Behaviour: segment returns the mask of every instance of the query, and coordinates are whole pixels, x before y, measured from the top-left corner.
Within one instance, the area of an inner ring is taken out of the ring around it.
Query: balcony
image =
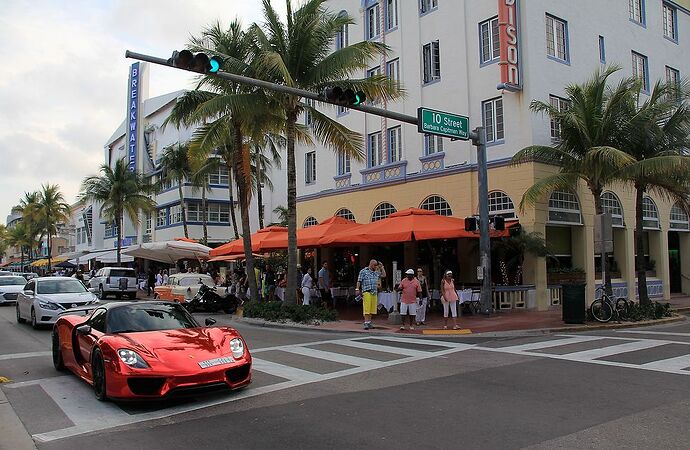
[[[406,174],[407,161],[398,161],[400,162],[391,163],[372,167],[361,170],[362,178],[362,184],[366,185],[405,180]]]

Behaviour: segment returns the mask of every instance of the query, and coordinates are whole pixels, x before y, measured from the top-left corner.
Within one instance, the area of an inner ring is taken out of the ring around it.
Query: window
[[[610,192],[604,192],[601,196],[601,200],[603,211],[611,214],[612,220],[612,225],[615,227],[624,227],[623,210],[620,201],[614,193]]]
[[[341,217],[346,219],[348,220],[355,221],[355,217],[353,213],[348,209],[346,208],[342,208],[336,212],[335,216]]]
[[[347,47],[349,44],[349,24],[344,24],[340,30],[336,34],[336,41],[335,39],[336,46],[336,50],[338,50]],[[338,16],[342,18],[348,17],[348,13],[345,11],[341,11]]]
[[[82,243],[82,237],[81,228],[78,228],[76,231],[76,237],[77,245],[78,245]]]
[[[690,219],[686,211],[677,204],[673,204],[670,215],[670,228],[674,230],[679,230],[690,231]]]
[[[368,167],[374,167],[383,164],[382,157],[382,136],[380,131],[375,133],[369,134],[368,139]]]
[[[305,122],[305,126],[310,127],[313,123],[313,118],[311,113],[306,107],[304,110]],[[315,106],[315,101],[311,99],[307,99],[305,102],[306,106],[309,107],[314,108]]]
[[[498,17],[492,18],[479,24],[480,44],[480,49],[481,53],[480,58],[481,63],[483,64],[497,60],[500,58],[500,49],[499,30]]]
[[[201,203],[188,203],[186,208],[187,220],[190,222],[201,222],[202,220],[201,207]]]
[[[675,8],[666,3],[664,3],[662,7],[663,9],[663,33],[665,37],[674,41],[677,41],[677,12]]]
[[[428,12],[438,7],[438,0],[420,0],[420,13],[423,14]]]
[[[175,205],[170,208],[170,225],[180,223],[182,222],[182,218],[181,207],[180,205]]]
[[[602,64],[606,64],[605,40],[603,36],[599,36],[599,53],[600,61]]]
[[[669,66],[666,66],[665,69],[666,78],[666,82],[670,85],[673,85],[679,87],[680,85],[680,71]]]
[[[91,316],[89,320],[89,325],[94,329],[104,334],[106,330],[106,321],[107,309],[102,308],[95,311]]]
[[[552,108],[559,112],[564,112],[568,110],[571,103],[567,100],[556,96],[550,95],[550,104]],[[561,124],[552,117],[551,116],[550,122],[551,136],[552,140],[556,141],[560,141],[561,137]]]
[[[219,223],[230,223],[230,205],[225,203],[212,203],[208,205],[208,222]]]
[[[515,208],[513,203],[509,196],[503,192],[499,191],[490,192],[488,197],[489,213],[490,217],[499,216],[508,219],[516,218]]]
[[[161,209],[157,211],[156,227],[162,227],[167,226],[167,209]]]
[[[152,230],[152,214],[150,213],[146,213],[145,220],[145,227],[144,234],[151,234]]]
[[[367,70],[366,75],[367,79],[378,75],[381,75],[382,71],[380,66],[378,66]],[[377,102],[373,99],[368,99],[370,104],[376,104]]]
[[[568,61],[569,59],[567,41],[567,22],[547,14],[546,17],[546,28],[547,50],[547,55],[556,59],[563,61]]]
[[[386,0],[386,30],[390,30],[396,28],[398,25],[398,15],[397,6],[398,0]]]
[[[342,153],[338,153],[337,160],[337,175],[343,175],[347,174],[351,172],[351,160],[350,155],[340,152]]]
[[[631,20],[639,24],[644,25],[645,21],[644,0],[629,0],[629,8],[630,20]]]
[[[498,142],[504,140],[504,123],[502,97],[482,102],[483,120],[483,124],[486,131],[487,143]]]
[[[632,68],[633,76],[641,80],[642,84],[643,91],[648,93],[650,84],[649,82],[648,67],[648,61],[647,57],[641,54],[632,51]]]
[[[227,166],[220,164],[216,169],[216,170],[209,174],[208,180],[209,184],[214,185],[229,185],[229,179]]]
[[[656,230],[660,229],[659,216],[657,207],[654,201],[649,197],[644,197],[643,202],[643,228]]]
[[[551,195],[548,205],[548,221],[552,223],[575,224],[581,224],[581,214],[578,200],[574,193],[567,191],[554,191]]]
[[[310,216],[304,221],[303,226],[303,228],[307,228],[316,225],[318,225],[318,222],[314,217]]]
[[[304,182],[308,184],[314,183],[316,180],[316,152],[305,152],[304,159]]]
[[[443,152],[443,137],[436,135],[424,134],[424,143],[425,155],[429,155],[441,152]]]
[[[378,37],[380,34],[380,7],[378,3],[373,6],[369,7],[366,12],[367,22],[367,28],[366,33],[367,39],[372,39]]]
[[[372,215],[371,222],[375,222],[387,218],[391,214],[397,212],[396,208],[392,204],[385,202],[383,202],[376,207]]]
[[[401,126],[396,127],[388,129],[388,152],[389,158],[388,163],[397,162],[402,160],[402,154],[401,131]]]
[[[441,75],[440,68],[440,52],[439,41],[437,40],[423,46],[423,82],[428,83],[440,79]]]
[[[308,184],[314,183],[316,180],[316,151],[312,151],[305,154],[305,183]]]
[[[400,88],[400,78],[399,63],[399,59],[395,59],[386,63],[386,76],[392,81]]]
[[[112,222],[104,224],[104,236],[105,238],[109,238],[116,237],[118,232],[117,230],[117,226],[115,222]]]
[[[434,195],[428,197],[421,203],[420,208],[430,211],[433,211],[440,215],[445,216],[452,216],[452,211],[447,201],[443,197]]]

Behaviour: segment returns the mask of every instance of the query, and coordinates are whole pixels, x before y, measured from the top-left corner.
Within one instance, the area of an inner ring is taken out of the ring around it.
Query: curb
[[[673,317],[646,321],[620,323],[589,325],[581,325],[550,328],[542,328],[500,331],[492,331],[464,334],[464,337],[480,336],[485,337],[503,337],[519,335],[543,335],[556,333],[593,331],[642,327],[667,324],[686,320],[686,317],[677,314]],[[391,334],[400,335],[394,329],[388,330],[377,330],[375,327],[372,334],[372,330],[342,330],[330,328],[321,328],[315,325],[308,325],[286,322],[288,323],[269,322],[262,319],[248,318],[240,318],[234,317],[233,320],[238,322],[260,327],[284,329],[295,329],[303,331],[310,331],[345,334],[349,333],[369,335],[374,334]],[[423,338],[426,336],[446,336],[442,333],[430,335],[418,334],[403,334],[406,336]],[[448,333],[447,336],[457,336],[457,334]]]
[[[4,392],[0,388],[0,436],[2,436],[2,443],[0,443],[0,449],[25,450],[36,450],[34,442],[5,396]]]

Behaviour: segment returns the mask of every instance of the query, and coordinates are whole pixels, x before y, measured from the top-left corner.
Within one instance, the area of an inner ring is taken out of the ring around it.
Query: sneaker
[[[415,330],[415,327],[414,326],[410,326],[410,330]]]
[[[405,329],[404,325],[403,327],[402,325],[400,328],[401,331],[404,331]]]
[[[369,329],[369,325],[368,322],[364,322],[363,328],[366,330]]]

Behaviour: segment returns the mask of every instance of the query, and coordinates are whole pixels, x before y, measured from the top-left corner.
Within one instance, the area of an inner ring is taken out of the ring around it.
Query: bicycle
[[[627,320],[628,316],[629,301],[623,297],[617,298],[614,303],[613,298],[608,295],[603,287],[598,287],[595,291],[595,297],[597,293],[601,292],[601,297],[593,301],[590,307],[590,311],[594,319],[602,323],[608,323],[615,315],[618,322]]]

